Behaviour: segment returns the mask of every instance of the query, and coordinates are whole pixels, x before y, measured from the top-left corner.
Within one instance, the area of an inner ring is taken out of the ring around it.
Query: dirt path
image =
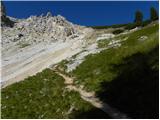
[[[126,115],[120,112],[114,108],[113,108],[106,103],[103,102],[99,100],[96,96],[94,92],[87,92],[81,88],[76,87],[73,83],[73,78],[69,77],[58,71],[56,71],[57,74],[63,77],[65,81],[66,87],[67,88],[70,90],[73,90],[79,92],[80,95],[82,99],[90,103],[97,108],[101,109],[103,111],[111,117],[111,118],[116,119],[124,119],[129,118]]]

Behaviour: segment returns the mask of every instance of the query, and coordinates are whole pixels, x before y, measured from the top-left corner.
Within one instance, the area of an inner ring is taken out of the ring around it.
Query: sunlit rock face
[[[63,17],[59,15],[57,16],[53,16],[48,13],[47,14],[46,16],[32,16],[26,19],[18,20],[17,21],[12,28],[7,28],[2,31],[3,33],[2,37],[4,38],[2,39],[8,39],[1,42],[12,42],[21,41],[21,40],[29,42],[31,44],[35,44],[38,42],[52,42],[61,41],[65,41],[68,39],[74,38],[79,36],[84,33],[83,32],[83,31],[78,28],[82,28],[81,26],[75,25],[68,21]],[[22,37],[16,37],[20,35]],[[18,40],[15,40],[16,39]]]
[[[93,34],[93,29],[78,25],[72,23],[68,21],[64,17],[60,15],[54,16],[49,12],[45,15],[43,14],[39,16],[31,16],[25,19],[19,19],[7,16],[5,13],[5,9],[3,5],[1,7],[1,17],[2,21],[1,24],[2,42],[1,40],[2,48],[2,86],[6,86],[15,82],[22,80],[27,77],[33,75],[42,70],[54,64],[56,64],[62,60],[70,57],[74,55],[83,50],[85,46],[87,46],[87,38]]]

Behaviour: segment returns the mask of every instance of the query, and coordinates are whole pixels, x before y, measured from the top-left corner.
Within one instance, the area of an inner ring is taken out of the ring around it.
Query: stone
[[[149,37],[145,36],[142,36],[137,40],[142,41],[143,41],[147,39]]]
[[[52,13],[51,12],[47,12],[47,13],[46,17],[49,18],[47,17],[52,17]]]
[[[14,23],[14,22],[9,19],[6,15],[6,10],[4,5],[2,1],[1,2],[1,7],[0,5],[1,13],[0,11],[1,17],[1,26],[12,27],[13,27]]]

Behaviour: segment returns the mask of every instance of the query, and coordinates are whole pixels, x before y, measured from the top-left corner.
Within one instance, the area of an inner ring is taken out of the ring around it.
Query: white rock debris
[[[109,41],[111,42],[109,42],[107,47],[103,48],[98,48],[98,44],[96,43],[92,44],[88,46],[82,51],[75,56],[76,57],[69,58],[66,60],[71,61],[65,65],[67,66],[66,72],[70,72],[76,69],[76,67],[80,65],[85,59],[86,56],[90,54],[95,54],[107,49],[111,48],[116,47],[116,48],[121,46],[122,43],[128,39],[128,37],[124,37],[126,38],[119,40],[113,39]],[[112,36],[111,38],[115,37],[116,36]]]
[[[66,72],[71,72],[72,71],[84,61],[86,56],[90,54],[93,54],[101,52],[101,51],[109,48],[110,46],[106,48],[98,48],[97,43],[93,43],[95,44],[90,45],[87,47],[81,52],[77,55],[76,56],[74,59],[73,57],[66,60],[70,61],[72,62],[67,64],[67,68]]]
[[[97,41],[105,39],[110,39],[114,37],[115,37],[115,35],[111,33],[106,33],[108,34],[101,34],[97,39]]]
[[[9,17],[14,23],[13,27],[2,27],[1,32],[2,30],[2,42],[1,40],[2,48],[2,78],[1,83],[3,87],[22,80],[27,77],[35,74],[52,65],[57,63],[64,59],[68,58],[79,52],[83,50],[83,49],[87,44],[85,37],[91,34],[94,30],[91,28],[87,28],[83,26],[76,25],[68,21],[63,17],[59,15],[57,16],[53,16],[48,12],[46,16],[42,15],[38,16],[32,16],[26,19],[18,19]]]

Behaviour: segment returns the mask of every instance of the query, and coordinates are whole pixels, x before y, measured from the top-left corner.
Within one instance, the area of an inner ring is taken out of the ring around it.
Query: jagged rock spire
[[[1,26],[8,26],[13,27],[14,23],[14,22],[9,19],[6,15],[6,12],[5,7],[2,1],[1,2],[1,7],[0,5],[1,13],[0,11],[1,17]]]
[[[46,18],[47,17],[51,17],[52,15],[52,13],[51,12],[47,12]]]
[[[1,2],[1,7],[0,5],[1,9],[1,13],[0,11],[1,14],[1,18],[3,16],[6,16],[6,12],[5,7],[2,1]]]

